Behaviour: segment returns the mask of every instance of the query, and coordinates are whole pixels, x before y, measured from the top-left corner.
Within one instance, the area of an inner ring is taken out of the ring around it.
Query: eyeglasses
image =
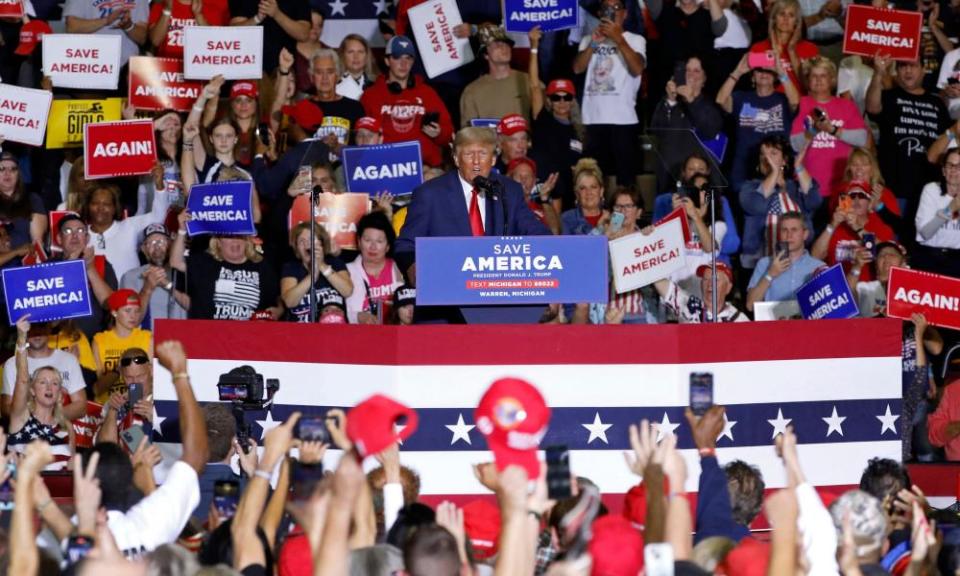
[[[63,228],[62,233],[68,236],[79,235],[87,235],[87,227],[78,227],[76,228]]]
[[[956,163],[948,162],[943,166],[948,170],[956,170],[960,169],[960,163]]]
[[[574,97],[570,94],[553,94],[549,96],[551,102],[569,102],[573,101]]]
[[[165,238],[158,238],[146,242],[147,247],[164,246],[168,246],[170,241]]]
[[[125,357],[120,359],[120,365],[123,367],[127,367],[132,364],[141,365],[147,364],[149,362],[149,358],[146,356],[135,356],[131,357]]]
[[[15,165],[11,165],[13,166],[0,166],[0,174],[7,173],[15,173],[19,172],[19,167]]]
[[[631,203],[629,204],[617,204],[613,205],[613,210],[616,212],[624,212],[630,209],[636,208],[636,204]]]

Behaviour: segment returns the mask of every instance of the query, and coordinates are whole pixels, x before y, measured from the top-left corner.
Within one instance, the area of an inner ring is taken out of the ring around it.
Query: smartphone
[[[765,51],[763,52],[750,52],[748,55],[748,64],[751,69],[759,68],[770,69],[775,69],[775,63],[774,56],[772,51]]]
[[[556,446],[549,446],[545,448],[547,467],[547,478],[548,498],[552,500],[560,500],[570,498],[572,495],[569,459],[569,451],[566,445],[558,445]]]
[[[322,481],[324,474],[322,463],[314,464],[305,464],[298,462],[294,462],[291,472],[290,495],[290,500],[302,502],[309,499],[314,492],[318,484]]]
[[[134,425],[122,431],[120,435],[131,454],[135,452],[138,447],[145,436],[143,428],[139,425]]]
[[[295,438],[306,441],[320,442],[330,444],[331,442],[329,431],[326,425],[326,418],[323,416],[302,416],[298,421],[295,427]]]
[[[217,480],[214,485],[214,493],[213,504],[219,516],[224,520],[231,518],[235,515],[239,501],[240,493],[239,482],[232,480]]]
[[[264,146],[269,146],[269,126],[265,123],[261,123],[257,125],[256,134]]]
[[[14,489],[13,484],[16,474],[16,458],[8,458],[7,469],[9,473],[8,477],[0,486],[0,511],[9,511],[14,509]]]
[[[861,243],[863,247],[869,250],[874,257],[876,257],[876,234],[869,232],[863,232],[861,235]]]
[[[427,125],[433,123],[439,122],[440,116],[439,112],[426,112],[422,118],[422,125]]]
[[[648,576],[674,576],[674,563],[673,550],[671,544],[667,543],[651,543],[644,546],[644,560],[645,574]]]
[[[312,170],[310,166],[300,166],[298,170],[298,174],[297,178],[302,182],[301,188],[300,189],[302,193],[308,193],[312,191]]]
[[[778,257],[782,254],[789,253],[789,248],[787,242],[778,241],[776,244],[776,256]]]
[[[611,215],[610,228],[611,226],[611,231],[616,232],[620,230],[624,224],[625,216],[622,212],[615,212]]]
[[[615,20],[617,11],[615,7],[607,4],[604,4],[598,12],[598,17],[601,21],[606,20],[612,22]]]
[[[68,539],[66,553],[66,559],[69,565],[75,564],[85,558],[89,552],[93,549],[95,542],[93,538],[79,535],[73,535]]]
[[[847,195],[840,195],[838,203],[838,209],[842,212],[849,212],[852,208],[852,199]]]
[[[143,396],[143,386],[139,383],[132,383],[128,385],[127,409],[132,409],[136,403],[142,400]]]
[[[677,62],[674,67],[673,80],[676,86],[682,86],[686,84],[686,75],[685,62]]]
[[[701,417],[707,410],[713,406],[713,374],[708,372],[697,372],[689,374],[690,401],[690,407],[694,414]]]
[[[955,85],[959,83],[960,83],[960,79],[959,79],[955,77],[949,77],[947,80],[947,84],[950,85]]]
[[[818,122],[824,119],[825,115],[824,111],[818,107],[814,107],[811,111],[811,115],[814,119],[814,120]]]

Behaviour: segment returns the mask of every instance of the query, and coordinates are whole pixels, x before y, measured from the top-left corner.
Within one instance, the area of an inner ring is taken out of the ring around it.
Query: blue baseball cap
[[[407,36],[399,35],[391,38],[386,47],[386,56],[398,57],[406,55],[416,58],[416,49],[413,42]]]

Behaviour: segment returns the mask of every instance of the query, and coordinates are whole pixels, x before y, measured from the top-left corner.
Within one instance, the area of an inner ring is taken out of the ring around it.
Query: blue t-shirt
[[[753,175],[758,164],[760,143],[766,136],[778,134],[788,138],[792,121],[792,114],[785,94],[775,92],[769,96],[761,97],[754,92],[738,91],[732,94],[733,103],[732,114],[735,119],[737,128],[735,152],[731,168],[731,184],[734,190],[739,189],[739,185]]]

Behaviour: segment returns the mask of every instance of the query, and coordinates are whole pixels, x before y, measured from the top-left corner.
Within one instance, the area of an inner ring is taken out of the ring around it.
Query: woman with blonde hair
[[[257,250],[251,236],[215,236],[211,238],[208,251],[193,251],[188,261],[185,257],[186,243],[186,225],[190,214],[185,210],[178,216],[179,230],[171,251],[170,264],[175,269],[188,275],[187,293],[190,297],[189,318],[194,319],[248,320],[254,317],[279,319],[283,311],[279,298],[278,282],[272,267]]]
[[[55,460],[44,469],[48,471],[65,469],[75,450],[75,439],[72,427],[63,414],[63,398],[62,377],[59,371],[51,366],[39,367],[30,375],[27,363],[27,338],[30,328],[29,313],[17,320],[16,377],[11,406],[7,446],[11,451],[22,452],[32,441],[41,440],[49,443]]]
[[[280,289],[283,301],[288,310],[287,320],[299,322],[310,322],[310,268],[311,258],[317,258],[314,265],[315,275],[313,281],[315,299],[321,291],[331,288],[335,289],[345,298],[352,295],[354,288],[350,275],[344,263],[336,256],[332,254],[332,247],[329,235],[321,224],[314,223],[314,249],[310,250],[310,222],[300,222],[290,231],[290,243],[298,259],[285,263],[281,273]]]
[[[343,72],[336,89],[336,94],[359,101],[364,89],[370,86],[375,80],[378,74],[375,68],[375,60],[367,39],[358,34],[351,33],[344,37],[338,50],[343,64]]]
[[[752,45],[750,49],[750,53],[771,53],[779,56],[782,69],[788,75],[794,86],[803,91],[804,87],[799,81],[799,75],[804,62],[818,56],[819,50],[815,43],[802,39],[802,17],[801,8],[798,0],[775,0],[769,10],[769,29],[768,38]],[[783,83],[777,88],[779,92],[784,92]]]
[[[859,181],[867,184],[870,188],[871,200],[870,209],[874,212],[897,234],[901,234],[902,218],[902,212],[898,201],[893,191],[887,187],[875,155],[868,149],[864,147],[856,147],[850,152],[844,172],[844,183],[832,191],[830,206],[831,213],[835,209],[838,197],[849,182]]]
[[[599,230],[598,226],[604,217],[609,217],[609,212],[603,208],[605,189],[603,183],[603,174],[596,160],[592,158],[581,158],[573,168],[573,183],[577,206],[561,214],[562,235],[582,235],[591,234],[595,229]]]

